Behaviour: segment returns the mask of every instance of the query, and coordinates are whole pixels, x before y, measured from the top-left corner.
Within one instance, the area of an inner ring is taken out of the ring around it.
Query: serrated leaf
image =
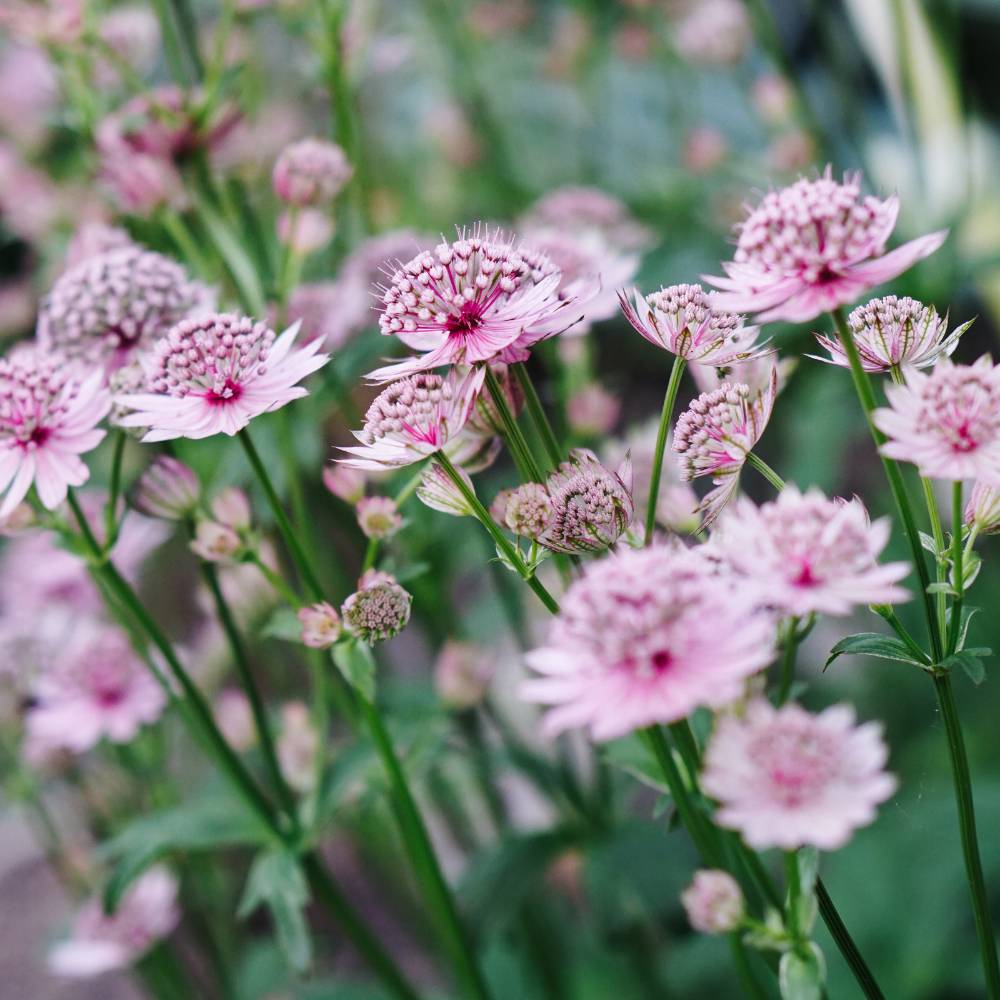
[[[825,975],[825,964],[822,954],[814,944],[810,944],[808,952],[804,954],[794,951],[787,952],[782,956],[779,967],[779,987],[782,1000],[821,1000]]]
[[[336,644],[332,649],[332,659],[345,680],[364,698],[369,702],[374,702],[376,687],[375,664],[368,646],[353,639]]]
[[[275,638],[292,642],[301,643],[302,626],[298,619],[295,609],[287,607],[279,607],[271,615],[261,629],[260,634],[262,638]]]
[[[243,919],[263,905],[268,908],[273,919],[278,942],[290,965],[296,972],[305,972],[312,962],[312,944],[304,910],[309,901],[308,883],[296,857],[285,849],[275,849],[258,854],[251,867],[237,913]]]
[[[843,638],[832,648],[823,668],[824,670],[838,657],[845,654],[862,655],[913,664],[923,668],[927,665],[916,659],[906,644],[896,637],[877,633],[860,633]]]

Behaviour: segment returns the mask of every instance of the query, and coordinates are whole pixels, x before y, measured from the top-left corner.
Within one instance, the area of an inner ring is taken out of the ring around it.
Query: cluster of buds
[[[192,550],[204,561],[223,564],[236,562],[254,544],[251,537],[252,513],[249,501],[245,493],[236,487],[226,487],[210,504],[210,516],[198,518],[195,525],[195,537],[190,544]]]
[[[345,600],[341,608],[341,615],[345,632],[355,638],[368,643],[384,641],[397,635],[409,621],[412,599],[411,595],[388,573],[371,570],[363,575],[359,582],[358,589]]]

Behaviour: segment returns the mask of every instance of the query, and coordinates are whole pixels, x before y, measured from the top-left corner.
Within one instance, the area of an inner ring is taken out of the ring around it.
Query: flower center
[[[243,386],[231,378],[226,378],[222,387],[218,389],[214,388],[208,390],[205,395],[206,402],[213,406],[223,406],[236,402],[241,396],[243,392]]]
[[[462,306],[460,313],[449,320],[446,326],[448,334],[452,336],[465,337],[475,332],[482,324],[481,307],[476,303],[468,303]]]

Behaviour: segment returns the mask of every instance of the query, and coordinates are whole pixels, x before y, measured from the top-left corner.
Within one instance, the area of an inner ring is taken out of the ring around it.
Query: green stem
[[[908,649],[920,662],[929,665],[930,661],[926,653],[919,645],[903,624],[890,606],[880,606],[877,612],[890,626],[896,634],[904,643]]]
[[[123,430],[117,430],[115,439],[112,460],[109,493],[109,497],[105,511],[105,551],[110,552],[116,542],[118,533],[118,509],[121,492],[121,481],[122,463],[127,435]]]
[[[302,606],[302,601],[298,596],[288,585],[281,576],[264,562],[256,552],[250,555],[250,560],[259,570],[275,590],[290,606],[297,609]]]
[[[850,968],[867,1000],[884,1000],[884,995],[837,910],[822,879],[817,879],[816,890],[819,911],[830,934]]]
[[[447,940],[447,945],[465,996],[489,1000],[490,992],[482,975],[450,889],[444,877],[425,826],[378,709],[365,698],[360,698],[361,709],[390,783],[395,809],[405,846],[415,871],[424,883],[429,902],[437,913]]]
[[[211,280],[216,274],[216,270],[207,259],[200,247],[196,238],[181,215],[172,209],[165,209],[159,217],[161,223],[183,257],[204,280]]]
[[[524,395],[527,409],[543,443],[552,468],[557,468],[562,459],[562,451],[552,426],[546,415],[535,386],[523,362],[512,365],[513,372]]]
[[[982,962],[986,979],[987,995],[991,1000],[1000,999],[1000,975],[988,899],[979,851],[970,773],[963,735],[949,675],[936,673],[933,679],[940,709],[946,732],[958,811],[962,848]]]
[[[200,81],[204,75],[204,65],[198,47],[198,33],[197,22],[190,4],[189,0],[170,0],[177,26],[180,40],[190,62],[193,75],[194,82]]]
[[[737,974],[744,997],[754,1000],[766,1000],[767,995],[755,978],[747,956],[746,948],[742,941],[739,932],[728,935],[729,944]]]
[[[944,582],[946,570],[943,558],[945,547],[945,539],[937,499],[934,493],[932,483],[928,478],[921,476],[920,481],[935,544],[935,564],[938,583]],[[940,592],[935,595],[935,601],[939,634],[943,637],[946,633],[946,620],[947,594]]]
[[[784,864],[786,876],[787,890],[786,920],[789,932],[796,948],[801,944],[801,929],[799,923],[799,909],[798,905],[801,892],[797,855],[795,851],[784,851]]]
[[[675,356],[664,397],[654,452],[652,471],[647,501],[644,546],[652,544],[656,521],[657,507],[666,442],[669,431],[676,399],[686,361],[681,356]]]
[[[485,378],[486,386],[497,409],[503,428],[503,435],[519,468],[532,482],[544,483],[546,478],[535,458],[509,407],[507,398],[493,370],[487,364]]]
[[[758,470],[769,482],[779,492],[785,488],[785,481],[761,458],[751,451],[747,453],[747,457],[748,463]]]
[[[785,638],[783,649],[777,697],[777,705],[783,705],[788,699],[794,678],[795,663],[798,644],[798,627],[799,619],[793,616],[787,621]]]
[[[277,525],[298,573],[315,600],[323,600],[323,589],[307,555],[298,539],[258,452],[250,437],[248,429],[245,428],[237,433],[250,463],[263,488]]]
[[[963,536],[964,513],[963,504],[963,484],[961,480],[953,482],[952,513],[952,571],[957,592],[952,605],[946,652],[950,655],[956,651],[959,635],[964,597]]]
[[[187,83],[187,74],[183,52],[178,37],[177,30],[168,0],[152,0],[160,26],[160,33],[171,76],[178,85],[183,86]]]

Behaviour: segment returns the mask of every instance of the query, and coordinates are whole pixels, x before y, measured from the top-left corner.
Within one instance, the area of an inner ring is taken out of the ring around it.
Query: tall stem
[[[949,655],[956,651],[960,630],[964,593],[964,570],[963,565],[964,553],[962,541],[964,519],[963,500],[963,482],[959,480],[953,484],[952,507],[952,571],[957,592],[952,604],[950,625],[948,631],[946,651]]]
[[[109,497],[105,511],[105,547],[108,552],[112,549],[117,538],[118,524],[118,509],[121,492],[121,478],[123,455],[127,436],[123,430],[117,430],[114,442],[109,491]]]
[[[783,648],[777,698],[777,705],[782,705],[786,702],[789,696],[794,677],[796,654],[799,642],[798,637],[798,618],[794,616],[787,621],[785,640]]]
[[[762,474],[774,488],[780,492],[785,486],[785,482],[767,463],[753,452],[749,452],[746,456],[749,464]]]
[[[504,391],[491,368],[487,364],[485,380],[487,388],[496,407],[503,427],[503,435],[511,451],[515,461],[523,471],[532,481],[542,483],[546,478],[535,458],[511,411]]]
[[[657,507],[666,442],[669,431],[676,399],[686,361],[679,356],[675,356],[663,402],[653,458],[652,472],[647,502],[644,545],[648,546],[652,543],[656,520]]]
[[[821,879],[816,880],[816,894],[820,913],[828,929],[838,948],[850,967],[859,986],[868,1000],[884,1000],[884,995],[848,930],[834,904],[825,885]]]
[[[939,583],[944,582],[944,570],[943,555],[945,547],[944,533],[937,501],[931,481],[925,477],[920,477],[921,484],[935,545],[935,564],[937,572],[937,579]],[[946,633],[946,618],[947,596],[944,592],[940,592],[935,595],[935,601],[937,612],[938,630],[943,638]]]
[[[562,459],[562,451],[551,424],[546,415],[533,381],[524,364],[518,363],[513,366],[513,371],[520,387],[524,393],[527,409],[543,443],[550,463],[553,468],[557,467]]]

